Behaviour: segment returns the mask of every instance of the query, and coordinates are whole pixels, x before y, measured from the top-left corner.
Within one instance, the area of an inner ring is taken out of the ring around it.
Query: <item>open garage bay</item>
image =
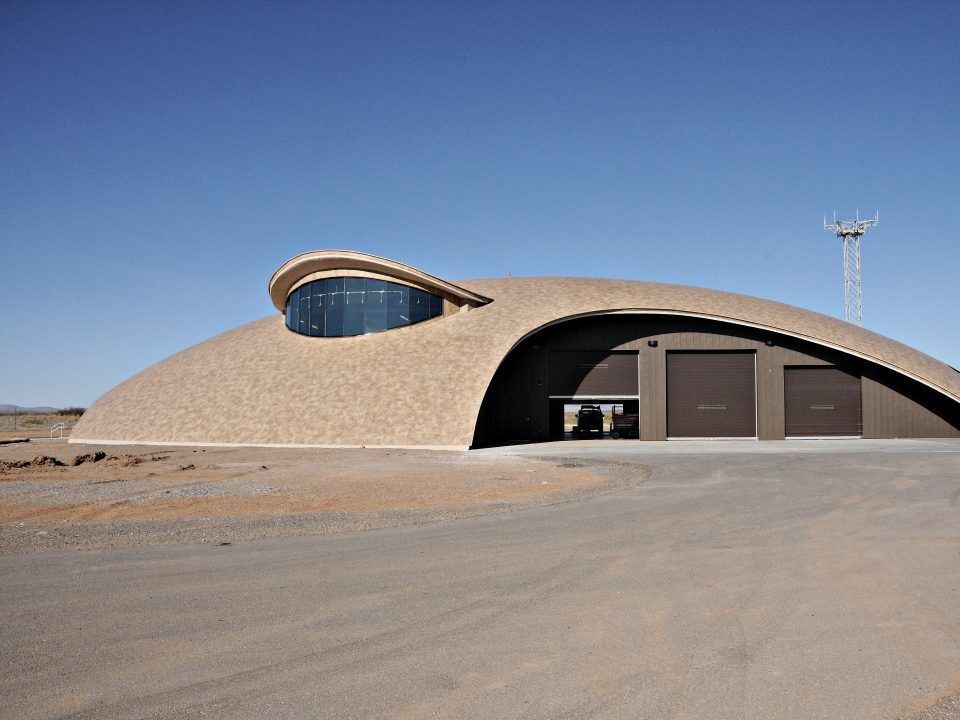
[[[476,718],[893,718],[918,716],[960,685],[960,443],[953,441],[842,441],[642,443],[638,441],[562,443],[471,453],[471,458],[529,455],[576,467],[650,468],[649,480],[608,495],[480,517],[336,535],[282,538],[217,546],[192,544],[105,550],[7,554],[0,558],[0,717],[169,718],[469,717]]]

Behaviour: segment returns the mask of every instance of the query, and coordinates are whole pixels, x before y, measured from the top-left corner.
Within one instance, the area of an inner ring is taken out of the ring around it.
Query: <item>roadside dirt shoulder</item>
[[[635,465],[566,463],[540,458],[410,450],[334,449],[206,448],[72,445],[48,442],[0,446],[0,553],[194,542],[235,542],[278,536],[349,532],[488,514],[575,500],[618,490],[646,480],[647,470]]]

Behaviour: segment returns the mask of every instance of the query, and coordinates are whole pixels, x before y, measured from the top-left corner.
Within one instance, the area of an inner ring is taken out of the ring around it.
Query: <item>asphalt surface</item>
[[[960,686],[960,442],[836,441],[777,443],[654,443],[589,441],[515,448],[506,452],[646,464],[653,479],[629,490],[581,501],[479,518],[350,534],[278,539],[221,546],[191,545],[2,556],[0,569],[0,718],[423,718],[892,718],[917,713]]]

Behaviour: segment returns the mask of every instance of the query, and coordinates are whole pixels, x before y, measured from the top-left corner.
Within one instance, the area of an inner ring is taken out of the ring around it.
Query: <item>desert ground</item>
[[[0,447],[0,718],[688,718],[956,720],[960,717],[960,441],[639,442],[590,440],[457,453],[398,450],[310,450],[80,446],[48,441]]]
[[[582,498],[619,489],[645,479],[644,470],[635,466],[550,460],[513,456],[496,457],[419,450],[224,448],[71,445],[63,441],[36,440],[26,443],[0,445],[0,551],[42,551],[54,548],[86,548],[178,542],[229,542],[259,538],[360,530],[491,513]]]

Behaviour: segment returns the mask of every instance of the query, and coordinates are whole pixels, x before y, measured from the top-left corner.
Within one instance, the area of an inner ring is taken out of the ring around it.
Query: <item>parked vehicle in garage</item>
[[[599,405],[581,405],[580,410],[576,413],[577,423],[573,430],[574,434],[579,435],[583,435],[592,432],[596,432],[598,436],[602,437],[603,431],[604,415]]]
[[[611,437],[615,439],[624,438],[635,438],[639,439],[640,435],[639,428],[639,413],[625,413],[623,405],[614,405],[611,412],[610,433]]]

